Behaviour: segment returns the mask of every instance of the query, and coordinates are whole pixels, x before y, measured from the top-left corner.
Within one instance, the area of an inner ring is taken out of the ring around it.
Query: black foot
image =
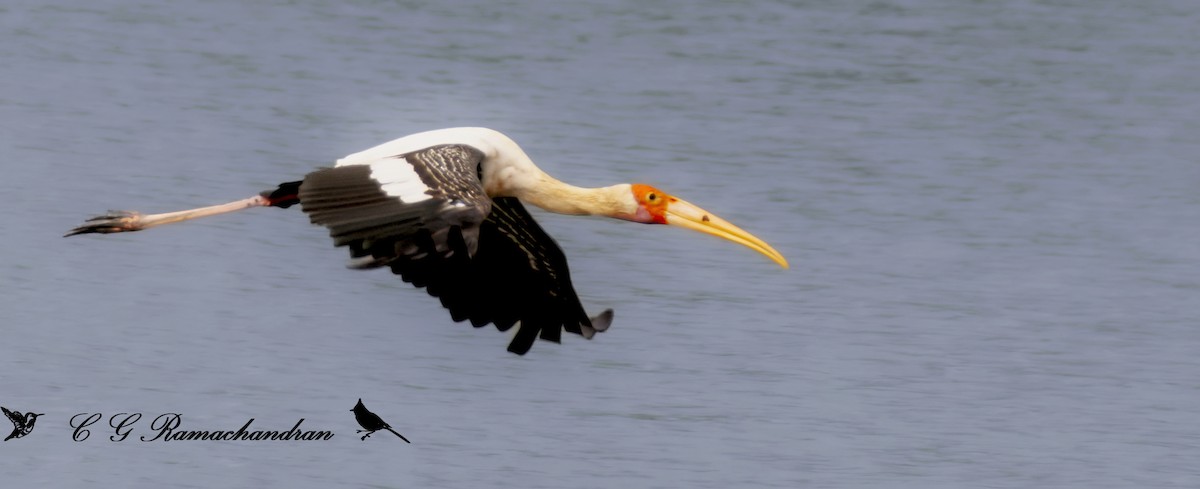
[[[140,222],[142,213],[134,211],[116,211],[110,210],[108,213],[88,219],[85,223],[75,228],[63,236],[66,237],[81,234],[98,233],[105,234],[137,231],[142,229]]]

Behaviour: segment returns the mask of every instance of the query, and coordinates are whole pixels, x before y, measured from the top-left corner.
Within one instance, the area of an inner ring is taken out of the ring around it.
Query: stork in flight
[[[611,308],[589,319],[571,283],[566,260],[560,249],[532,218],[520,201],[560,214],[604,216],[649,224],[670,224],[718,236],[758,251],[785,268],[789,267],[783,256],[762,240],[692,204],[645,184],[621,184],[599,188],[580,188],[558,181],[538,168],[514,141],[497,131],[483,128],[450,128],[409,135],[338,160],[334,167],[316,170],[300,181],[284,183],[259,195],[221,205],[160,214],[114,211],[90,219],[65,235],[126,232],[256,207],[289,207],[298,203],[314,224],[327,226],[336,246],[348,246],[352,257],[351,268],[365,269],[387,267],[404,280],[437,296],[455,321],[469,320],[477,328],[493,322],[500,331],[518,328],[507,350],[524,355],[538,338],[558,343],[563,330],[589,338],[609,328],[613,315]]]

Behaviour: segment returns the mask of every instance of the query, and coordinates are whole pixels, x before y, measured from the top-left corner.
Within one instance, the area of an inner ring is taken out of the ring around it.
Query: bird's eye
[[[654,193],[649,193],[647,196],[648,201],[652,202],[657,200],[657,195]]]

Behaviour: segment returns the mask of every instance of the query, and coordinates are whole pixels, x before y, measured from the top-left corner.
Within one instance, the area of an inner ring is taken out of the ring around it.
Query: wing
[[[520,324],[508,350],[522,355],[527,352],[538,337],[559,343],[563,329],[589,338],[611,324],[611,309],[592,320],[586,315],[571,284],[565,256],[515,198],[490,199],[485,193],[479,178],[482,153],[466,145],[442,145],[361,165],[355,165],[319,170],[307,176],[299,188],[301,206],[314,223],[327,226],[337,246],[348,246],[358,268],[388,267],[405,280],[439,298],[455,321],[469,320],[477,328],[493,322],[502,332]]]
[[[24,417],[19,411],[15,412],[3,407],[0,407],[4,414],[14,423],[18,424],[18,426],[24,425]]]
[[[587,316],[571,283],[566,259],[561,250],[531,217],[518,200],[511,198],[494,199],[491,213],[479,228],[478,252],[469,259],[461,253],[442,260],[432,255],[429,259],[391,262],[392,271],[415,285],[427,287],[430,294],[439,297],[456,321],[469,320],[476,328],[492,323],[503,332],[518,327],[507,350],[519,354],[526,353],[538,337],[548,341],[560,342],[562,330],[590,338],[597,332],[607,330],[614,314],[609,309],[593,319]],[[461,247],[464,243],[451,233],[452,246]]]
[[[461,228],[469,251],[473,253],[478,235],[478,226],[490,212],[491,200],[485,193],[478,177],[478,165],[484,155],[471,147],[462,145],[442,145],[365,164],[322,169],[309,174],[300,184],[298,195],[302,207],[313,223],[327,226],[337,246],[350,246],[354,257],[371,256],[370,250],[393,244],[399,248],[376,258],[385,262],[368,261],[361,265],[366,268],[385,265],[388,260],[430,252],[415,245],[427,234],[434,244],[434,250],[443,253],[449,251],[447,236],[450,228]]]

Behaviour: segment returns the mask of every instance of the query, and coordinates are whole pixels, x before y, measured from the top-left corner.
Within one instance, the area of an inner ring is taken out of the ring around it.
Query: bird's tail
[[[260,195],[269,201],[269,206],[280,207],[285,209],[300,202],[299,195],[299,191],[302,181],[280,183],[277,189],[262,192]]]
[[[390,427],[386,427],[385,429],[391,432],[406,442],[411,444],[411,442],[405,437],[391,428]]]

